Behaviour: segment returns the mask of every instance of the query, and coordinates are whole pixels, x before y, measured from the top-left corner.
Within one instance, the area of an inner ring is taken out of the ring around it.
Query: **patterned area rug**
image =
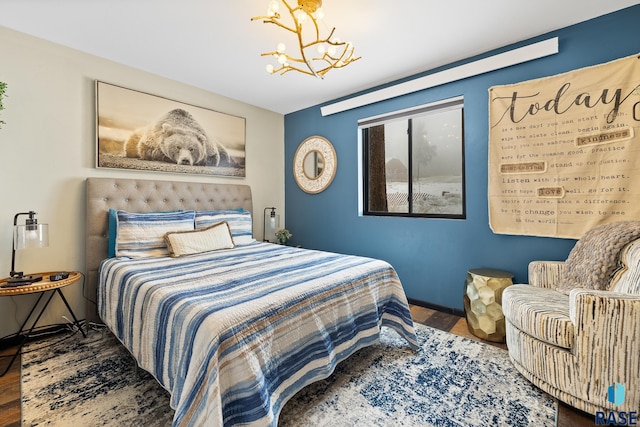
[[[291,399],[283,408],[279,423],[281,427],[327,426],[556,426],[557,405],[554,399],[531,385],[511,366],[507,351],[427,327],[416,325],[421,348],[418,352],[412,352],[394,331],[384,328],[380,344],[362,350],[337,366],[333,375],[327,379],[308,386]],[[60,426],[122,426],[129,425],[170,426],[173,412],[169,407],[169,394],[147,373],[137,368],[131,356],[109,332],[91,331],[85,340],[79,333],[64,341],[59,337],[30,344],[22,360],[23,426],[47,425]]]

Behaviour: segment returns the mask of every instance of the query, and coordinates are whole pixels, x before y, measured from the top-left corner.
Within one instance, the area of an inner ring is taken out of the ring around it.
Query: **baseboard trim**
[[[408,302],[411,304],[420,306],[426,308],[454,315],[461,317],[465,317],[465,312],[462,310],[450,307],[435,304],[415,299],[408,298]]]
[[[59,324],[53,325],[45,326],[35,329],[26,341],[29,342],[38,339],[45,335],[50,335],[70,330],[66,324]],[[16,333],[0,339],[0,351],[19,345],[23,341],[24,335]]]

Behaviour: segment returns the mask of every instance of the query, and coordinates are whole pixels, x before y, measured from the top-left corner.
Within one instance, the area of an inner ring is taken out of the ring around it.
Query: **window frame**
[[[396,111],[381,115],[358,120],[358,147],[360,163],[359,168],[359,216],[366,216],[429,218],[452,219],[466,219],[466,191],[465,158],[464,107],[463,97],[461,96],[423,105],[408,109]],[[460,109],[460,133],[461,137],[460,146],[461,188],[461,213],[452,214],[436,213],[413,213],[413,181],[412,177],[414,164],[412,119],[434,112],[443,111]],[[369,209],[369,133],[370,128],[401,119],[407,121],[407,143],[408,149],[407,184],[408,212],[373,211]]]

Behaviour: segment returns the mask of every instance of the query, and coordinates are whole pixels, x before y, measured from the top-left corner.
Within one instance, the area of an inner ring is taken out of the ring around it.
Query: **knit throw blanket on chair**
[[[608,290],[611,279],[619,267],[619,259],[620,253],[625,246],[640,237],[640,221],[625,221],[605,224],[595,227],[584,234],[571,251],[565,263],[562,278],[556,290],[569,295],[570,290],[576,288],[582,288],[598,290]]]

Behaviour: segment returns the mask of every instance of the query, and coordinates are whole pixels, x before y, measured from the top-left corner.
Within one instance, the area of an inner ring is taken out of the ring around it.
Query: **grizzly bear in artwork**
[[[218,166],[231,164],[231,160],[228,152],[222,144],[214,138],[207,135],[203,128],[193,117],[190,113],[182,109],[175,109],[170,111],[153,124],[135,130],[125,142],[124,149],[126,157],[169,162],[184,165]]]

